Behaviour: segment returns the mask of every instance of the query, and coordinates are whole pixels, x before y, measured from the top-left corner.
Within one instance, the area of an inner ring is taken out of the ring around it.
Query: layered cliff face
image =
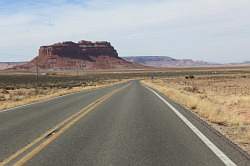
[[[87,41],[81,41],[77,43],[71,42],[67,42],[59,43],[48,46],[44,46],[40,47],[39,52],[39,56],[52,56],[56,55],[60,57],[72,58],[76,59],[89,60],[96,57],[101,56],[105,56],[114,57],[118,58],[118,54],[116,50],[112,47],[110,43],[106,42],[95,42],[95,43]]]
[[[25,68],[33,68],[37,65],[42,69],[76,69],[74,68],[83,69],[96,69],[127,68],[137,68],[141,66],[132,63],[127,61],[119,57],[117,52],[112,45],[108,42],[97,42],[85,41],[83,40],[77,43],[71,42],[64,42],[46,46],[41,46],[39,50],[39,55],[30,62],[22,67]]]

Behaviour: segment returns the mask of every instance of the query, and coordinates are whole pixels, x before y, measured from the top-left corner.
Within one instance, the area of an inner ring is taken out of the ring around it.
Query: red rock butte
[[[94,42],[82,40],[76,43],[69,41],[46,46],[41,46],[39,50],[39,55],[31,61],[24,65],[17,67],[24,69],[33,69],[37,65],[42,69],[63,70],[61,69],[67,70],[79,68],[77,69],[118,69],[137,68],[141,68],[141,66],[134,63],[129,62],[119,57],[117,52],[112,45],[108,42],[104,41]]]

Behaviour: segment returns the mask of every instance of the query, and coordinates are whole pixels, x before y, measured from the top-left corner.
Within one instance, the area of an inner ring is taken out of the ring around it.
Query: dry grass
[[[247,151],[250,152],[250,83],[250,77],[246,76],[230,77],[226,77],[222,76],[218,77],[206,77],[202,77],[194,78],[195,79],[177,78],[169,78],[150,80],[144,80],[143,83],[162,92],[163,93],[173,100],[185,106],[194,112],[198,115],[203,119],[207,121],[217,129],[242,147]]]
[[[12,90],[0,89],[0,110],[2,110],[22,105],[31,103],[33,102],[47,100],[51,98],[77,92],[87,90],[93,90],[99,88],[110,86],[111,86],[118,83],[124,82],[127,80],[118,80],[114,79],[114,80],[103,81],[101,82],[88,84],[88,85],[85,84],[77,87],[69,88],[41,88],[37,90],[38,89],[30,88],[24,88],[16,89]]]

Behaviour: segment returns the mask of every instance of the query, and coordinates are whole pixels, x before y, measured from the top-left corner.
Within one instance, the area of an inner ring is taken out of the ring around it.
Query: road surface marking
[[[125,85],[127,86],[122,87],[111,92],[96,100],[85,107],[78,112],[72,115],[68,118],[51,129],[49,130],[44,134],[33,141],[32,142],[16,152],[12,155],[7,158],[0,163],[0,166],[4,166],[15,160],[17,160],[18,161],[14,163],[14,165],[19,166],[24,164],[28,161],[43,149],[57,138],[78,121],[92,111],[98,106],[104,102],[116,93],[124,89],[130,85]],[[53,132],[53,131],[58,131],[54,133]]]
[[[27,104],[17,106],[10,108],[5,109],[1,110],[0,108],[0,113],[11,111],[13,111],[17,109],[24,108],[28,106],[32,106],[33,105],[42,103],[47,102],[61,98],[68,96],[77,94],[86,92],[87,93],[91,92],[92,91],[104,88],[107,88],[118,84],[122,84],[123,82],[119,83],[117,83],[110,85],[106,85],[108,86],[101,87],[90,89],[86,89],[81,91],[75,92],[70,92],[70,93],[58,96],[55,96],[47,99],[43,99],[39,101],[35,101]]]
[[[0,113],[4,112],[13,111],[16,109],[25,108],[23,107],[31,106],[36,104],[40,104],[41,103],[46,102],[57,99],[72,95],[74,95],[80,93],[87,92],[87,93],[91,91],[92,90],[85,90],[87,91],[82,90],[84,91],[75,92],[71,92],[71,93],[59,96],[51,97],[53,98],[43,99],[39,101],[36,101],[26,104],[18,106],[17,106],[10,108],[2,110],[0,110]],[[97,89],[92,89],[95,90]]]
[[[157,96],[162,101],[169,107],[173,110],[176,115],[190,128],[202,141],[202,142],[206,144],[209,149],[212,150],[213,153],[227,166],[238,166],[235,163],[214,144],[197,128],[183,115],[172,105],[156,92],[152,89],[146,86],[145,87]]]

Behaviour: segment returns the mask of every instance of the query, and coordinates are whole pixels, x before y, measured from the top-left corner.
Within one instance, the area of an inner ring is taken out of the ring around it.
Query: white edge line
[[[227,166],[238,166],[215,145],[196,127],[184,116],[172,105],[156,92],[152,89],[145,86],[146,88],[152,92],[160,99],[169,107],[173,110],[176,115],[190,128],[201,140],[202,142],[206,144],[209,149],[212,150],[213,153]]]

